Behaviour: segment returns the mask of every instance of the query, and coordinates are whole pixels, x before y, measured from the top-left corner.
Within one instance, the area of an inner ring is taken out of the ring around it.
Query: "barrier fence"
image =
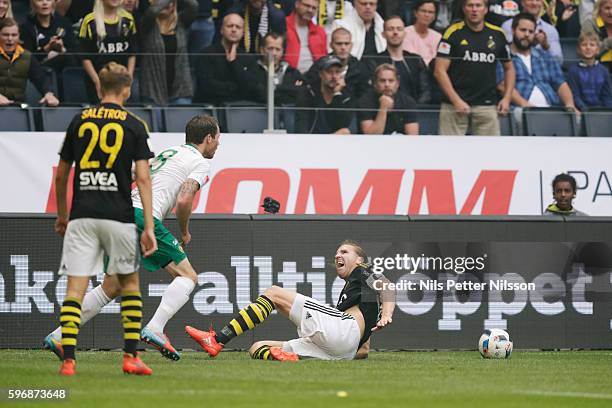
[[[277,284],[335,306],[344,282],[337,278],[333,266],[333,256],[340,241],[349,238],[362,243],[376,269],[398,284],[396,308],[392,325],[373,336],[372,347],[386,349],[474,349],[483,329],[497,327],[509,330],[516,348],[610,348],[612,342],[612,218],[479,217],[335,216],[204,215],[195,217],[190,224],[193,239],[186,251],[198,275],[198,283],[189,301],[166,326],[167,333],[177,348],[197,347],[183,332],[185,323],[206,328],[212,323],[217,329],[270,285]],[[53,232],[54,217],[47,215],[4,215],[0,216],[0,227],[4,237],[0,243],[0,347],[23,348],[38,347],[43,337],[57,325],[60,305],[66,289],[66,278],[58,276],[62,239]],[[78,345],[83,348],[118,348],[122,344],[119,304],[115,302],[105,307],[101,314],[82,327]],[[296,330],[287,319],[275,314],[259,327],[230,343],[234,348],[246,348],[254,341],[264,339],[290,339],[296,337]],[[144,322],[150,319],[170,278],[166,273],[141,271],[141,287],[144,304]],[[178,233],[175,219],[166,221],[171,231]],[[96,284],[103,278],[97,275]]]

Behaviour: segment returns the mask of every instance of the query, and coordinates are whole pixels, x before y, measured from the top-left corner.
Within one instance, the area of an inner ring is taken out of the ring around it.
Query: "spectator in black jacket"
[[[247,98],[247,86],[244,72],[248,64],[248,60],[240,44],[243,36],[244,28],[244,21],[241,16],[235,13],[229,13],[223,19],[220,41],[213,44],[201,51],[202,55],[197,56],[195,67],[196,77],[196,89],[193,102],[219,104],[230,101],[243,100]]]
[[[229,12],[239,14],[244,20],[244,35],[242,43],[246,52],[254,54],[258,53],[263,37],[269,32],[275,32],[280,34],[284,34],[286,30],[285,15],[283,11],[279,8],[280,4],[276,5],[271,0],[238,0],[230,10]]]
[[[346,84],[346,92],[350,93],[354,98],[358,98],[364,94],[369,88],[368,79],[368,74],[363,64],[355,57],[351,55],[352,43],[352,37],[350,32],[342,26],[334,30],[331,35],[330,45],[332,52],[329,54],[339,58],[343,65],[343,70],[344,80]],[[316,88],[320,87],[320,78],[319,74],[320,68],[319,60],[304,74],[304,78],[307,83]]]
[[[341,61],[334,56],[327,56],[320,59],[320,83],[319,87],[307,85],[302,88],[298,95],[296,119],[296,133],[323,134],[351,134],[349,128],[354,116],[355,103],[353,97],[345,90],[346,86],[342,75],[343,65]]]
[[[387,49],[374,57],[363,60],[369,74],[370,83],[373,83],[373,76],[375,71],[378,66],[384,63],[388,63],[395,66],[400,78],[400,87],[399,92],[405,94],[413,99],[420,104],[427,104],[431,102],[432,96],[432,86],[431,75],[426,66],[422,58],[418,55],[403,50],[403,43],[405,35],[405,25],[402,19],[397,16],[393,16],[385,21],[383,35],[387,42]]]
[[[268,68],[269,58],[274,58],[275,71],[274,75],[275,93],[275,105],[280,105],[295,104],[296,100],[297,94],[303,83],[302,77],[299,71],[291,67],[287,62],[282,60],[283,56],[284,42],[283,36],[277,33],[270,32],[264,37],[261,49],[261,58],[249,65],[245,73],[248,77],[249,93],[247,99],[259,103],[267,103]]]
[[[32,52],[40,63],[46,66],[50,67],[59,72],[66,66],[76,64],[76,59],[68,53],[76,51],[77,45],[70,22],[69,20],[55,12],[56,0],[31,0],[31,13],[21,27],[20,30],[24,48]]]

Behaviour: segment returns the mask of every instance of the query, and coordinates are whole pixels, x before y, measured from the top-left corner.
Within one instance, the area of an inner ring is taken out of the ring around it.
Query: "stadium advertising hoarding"
[[[569,172],[576,178],[578,189],[575,207],[591,215],[612,216],[612,169],[608,154],[612,149],[612,140],[608,138],[467,137],[341,136],[329,135],[223,134],[220,147],[213,162],[209,188],[202,190],[194,213],[257,213],[264,197],[271,196],[281,202],[281,214],[438,214],[539,215],[552,200],[551,181],[557,173]],[[2,186],[5,194],[0,203],[0,212],[50,213],[55,212],[53,176],[63,135],[59,133],[6,133],[0,133],[0,172],[11,177],[3,177]],[[152,147],[159,154],[164,148],[183,142],[183,135],[175,133],[152,134]]]
[[[207,327],[212,323],[218,328],[273,283],[297,291],[334,306],[345,283],[334,275],[333,255],[338,243],[347,237],[360,241],[370,256],[375,271],[384,273],[396,287],[397,306],[392,325],[374,336],[372,347],[387,349],[473,349],[484,328],[501,328],[510,331],[516,348],[609,348],[612,341],[612,242],[570,242],[560,230],[564,222],[533,222],[523,227],[534,240],[545,229],[560,240],[525,241],[510,232],[512,220],[487,223],[488,235],[476,241],[473,222],[453,222],[449,232],[469,238],[449,242],[448,234],[418,240],[419,232],[436,228],[429,222],[392,219],[317,219],[297,220],[293,218],[233,216],[197,218],[191,222],[193,240],[186,253],[198,274],[198,284],[189,301],[169,323],[166,329],[175,346],[180,348],[196,346],[182,333],[185,324]],[[57,325],[59,310],[66,288],[66,278],[57,275],[61,251],[61,239],[53,231],[53,217],[1,217],[0,226],[8,238],[0,246],[0,347],[38,347],[43,337]],[[115,302],[105,307],[102,314],[83,326],[78,344],[85,348],[119,348],[121,343],[119,304]],[[232,347],[243,348],[260,339],[288,339],[296,337],[295,327],[285,319],[275,314],[260,329],[248,332],[231,343]],[[164,271],[152,273],[141,271],[145,321],[151,317],[170,278]],[[170,229],[176,232],[175,220],[169,220]],[[487,241],[493,235],[504,238]]]

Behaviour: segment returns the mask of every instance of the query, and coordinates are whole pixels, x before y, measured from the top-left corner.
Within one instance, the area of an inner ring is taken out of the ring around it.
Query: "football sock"
[[[104,306],[109,303],[112,299],[108,297],[102,288],[102,285],[98,285],[91,291],[86,294],[82,302],[81,321],[80,325],[83,325],[97,315]],[[59,341],[62,339],[61,325],[52,332],[53,338]]]
[[[225,344],[233,338],[240,335],[245,331],[252,329],[257,325],[264,321],[275,308],[274,304],[270,299],[263,295],[260,295],[256,300],[245,308],[241,310],[229,324],[222,328],[220,332],[216,335],[217,342]]]
[[[66,297],[63,302],[61,309],[60,317],[61,335],[62,333],[61,341],[64,352],[64,359],[75,359],[75,351],[79,329],[81,322],[81,303],[79,299],[72,297]]]
[[[100,310],[112,300],[106,294],[102,288],[102,285],[98,285],[91,291],[86,294],[83,300],[82,307],[82,324],[84,324],[90,320],[100,312]]]
[[[179,276],[174,279],[164,292],[160,303],[153,317],[146,326],[155,332],[163,332],[165,325],[174,315],[189,299],[191,293],[195,287],[195,283],[190,278]]]
[[[259,347],[252,355],[252,358],[255,359],[268,360],[268,359],[272,360],[273,359],[270,352],[270,346],[266,345]]]
[[[124,351],[133,355],[136,356],[136,350],[140,337],[142,314],[142,301],[140,291],[134,291],[132,292],[123,292],[121,299],[121,314],[124,333]]]

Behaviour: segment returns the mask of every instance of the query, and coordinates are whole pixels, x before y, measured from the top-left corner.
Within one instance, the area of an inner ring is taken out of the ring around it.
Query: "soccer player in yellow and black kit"
[[[384,328],[392,322],[392,316],[395,306],[395,291],[388,286],[389,282],[384,276],[375,274],[371,269],[371,265],[366,263],[366,253],[357,242],[346,240],[340,244],[334,257],[337,276],[346,282],[340,294],[336,307],[330,307],[310,297],[276,286],[271,286],[252,303],[242,310],[218,332],[212,330],[202,331],[190,326],[186,326],[186,332],[212,357],[218,355],[229,341],[260,324],[275,310],[292,321],[296,325],[299,338],[286,341],[265,340],[254,343],[249,351],[252,358],[265,360],[296,361],[302,358],[313,358],[327,360],[347,360],[368,358],[371,332]]]
[[[143,363],[136,351],[141,329],[142,305],[138,275],[140,257],[137,231],[131,197],[131,166],[135,162],[136,179],[143,205],[144,229],[140,239],[140,246],[145,257],[151,255],[157,248],[153,227],[151,182],[148,161],[153,155],[149,148],[146,125],[121,107],[129,97],[132,77],[124,66],[112,62],[103,67],[99,74],[103,102],[99,106],[85,109],[73,119],[68,128],[61,151],[56,180],[56,195],[58,212],[55,229],[64,239],[61,264],[59,273],[68,275],[67,292],[61,308],[60,321],[64,355],[59,374],[71,377],[75,372],[75,352],[81,319],[81,304],[90,278],[103,270],[103,255],[108,257],[105,273],[109,275],[116,274],[121,285],[121,314],[125,341],[123,371],[130,374],[150,375],[153,371]],[[75,161],[74,192],[69,220],[66,198],[68,176],[73,162]]]

